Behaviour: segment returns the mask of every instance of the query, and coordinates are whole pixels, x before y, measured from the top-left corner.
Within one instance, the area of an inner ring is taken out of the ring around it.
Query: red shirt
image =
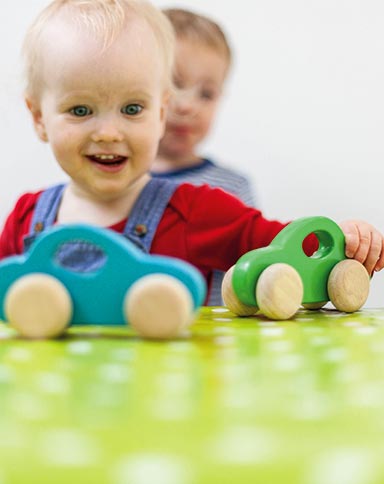
[[[198,268],[209,281],[213,269],[226,271],[237,261],[239,257],[250,250],[268,245],[278,232],[285,226],[281,222],[265,220],[260,211],[245,205],[236,198],[219,188],[212,188],[207,185],[197,187],[187,183],[179,186],[173,195],[164,213],[154,237],[150,252],[154,254],[168,255],[187,261]],[[0,238],[0,258],[23,253],[23,237],[30,233],[30,225],[36,202],[41,192],[24,194],[20,197],[8,218]],[[118,232],[123,232],[126,219],[110,228]]]

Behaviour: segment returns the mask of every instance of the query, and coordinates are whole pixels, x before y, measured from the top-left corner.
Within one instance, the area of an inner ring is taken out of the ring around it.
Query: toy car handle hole
[[[108,257],[105,251],[98,245],[92,242],[85,240],[78,240],[74,239],[63,242],[57,248],[54,254],[54,260],[56,264],[67,270],[75,272],[85,273],[98,272],[104,267],[108,260]]]
[[[316,236],[318,243],[318,247],[316,251],[311,255],[307,257],[314,259],[322,259],[328,256],[332,251],[335,245],[335,241],[331,234],[327,231],[323,230],[314,231],[304,237],[304,239],[302,242],[302,249],[304,253],[304,246],[306,239],[314,234]]]

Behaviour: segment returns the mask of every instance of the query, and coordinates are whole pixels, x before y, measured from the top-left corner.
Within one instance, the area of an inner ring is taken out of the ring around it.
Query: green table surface
[[[293,321],[273,322],[260,318],[236,318],[225,308],[203,308],[187,336],[171,341],[146,341],[139,338],[128,328],[79,327],[70,329],[64,339],[49,341],[27,341],[19,339],[7,326],[0,324],[0,483],[181,484],[383,484],[384,477],[384,310],[367,309],[350,315],[330,310],[311,312],[302,310]]]

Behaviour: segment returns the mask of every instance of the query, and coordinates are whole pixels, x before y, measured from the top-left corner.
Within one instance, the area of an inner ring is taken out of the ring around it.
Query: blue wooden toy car
[[[88,324],[97,325],[119,325],[129,323],[144,337],[164,338],[173,336],[192,321],[194,311],[202,305],[206,294],[205,282],[199,271],[186,262],[170,257],[145,254],[121,235],[110,230],[83,225],[57,226],[42,234],[24,255],[8,257],[0,263],[0,319],[8,322],[25,337],[34,338],[53,337],[62,333],[68,325]],[[79,241],[95,248],[102,254],[101,265],[89,271],[80,272],[64,265],[58,256],[63,249]]]

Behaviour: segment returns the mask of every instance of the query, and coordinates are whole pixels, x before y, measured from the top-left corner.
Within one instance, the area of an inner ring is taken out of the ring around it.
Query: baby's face
[[[171,157],[194,157],[196,147],[208,134],[212,125],[223,87],[228,68],[228,62],[224,55],[200,42],[178,38],[176,46],[176,55],[175,84],[178,89],[170,102],[168,113],[165,135],[160,144],[160,154]]]
[[[115,199],[127,193],[132,185],[147,173],[156,155],[159,140],[164,130],[166,101],[167,97],[164,86],[164,69],[161,63],[158,48],[151,31],[146,24],[134,19],[107,50],[100,52],[101,47],[95,40],[84,34],[78,34],[68,23],[60,22],[54,26],[54,33],[48,30],[43,58],[41,95],[39,100],[28,100],[39,136],[50,144],[58,163],[80,189],[92,195],[106,200]]]

